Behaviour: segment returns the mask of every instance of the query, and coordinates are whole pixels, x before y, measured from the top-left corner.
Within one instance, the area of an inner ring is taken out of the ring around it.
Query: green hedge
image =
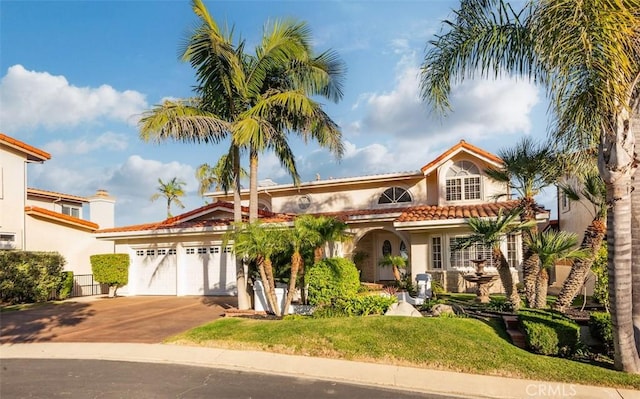
[[[0,251],[0,297],[2,301],[14,304],[23,303],[44,302],[51,298],[57,291],[62,280],[61,273],[66,260],[57,252]]]
[[[61,274],[61,281],[60,285],[58,289],[58,299],[67,299],[71,294],[73,290],[74,278],[74,273],[71,271],[63,271]]]
[[[603,345],[606,354],[611,357],[614,355],[613,330],[611,315],[605,312],[594,312],[590,314],[589,325],[589,329],[593,337],[601,341]]]
[[[579,327],[576,323],[562,315],[554,313],[542,311],[527,310],[518,312],[519,321],[524,331],[529,349],[536,353],[548,355],[567,357],[576,353],[580,346],[580,331]]]
[[[321,306],[314,310],[313,317],[318,318],[341,317],[376,315],[384,314],[391,305],[397,301],[396,296],[387,297],[379,295],[359,295],[352,298],[335,301],[331,304]]]
[[[126,285],[128,282],[128,272],[130,259],[128,254],[99,254],[90,256],[91,266],[94,280],[112,287],[120,287]]]
[[[311,305],[331,305],[337,301],[350,299],[356,296],[360,287],[359,273],[354,263],[348,259],[340,258],[329,258],[321,261],[312,266],[307,273],[308,293],[308,300]]]

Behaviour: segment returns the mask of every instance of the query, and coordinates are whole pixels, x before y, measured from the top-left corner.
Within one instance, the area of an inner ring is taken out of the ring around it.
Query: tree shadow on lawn
[[[89,305],[85,303],[77,303],[71,302],[60,304],[48,304],[31,309],[19,311],[3,312],[0,316],[0,344],[10,344],[34,342],[42,342],[51,341],[57,337],[57,329],[65,327],[76,326],[95,314],[95,310],[89,309]]]

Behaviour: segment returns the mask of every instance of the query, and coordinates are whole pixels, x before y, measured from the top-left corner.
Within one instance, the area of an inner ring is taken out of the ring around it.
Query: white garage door
[[[136,250],[135,273],[133,273],[136,295],[177,295],[177,272],[176,249],[172,248],[148,248]]]
[[[235,266],[234,257],[231,251],[231,247],[211,246],[185,247],[185,295],[218,295],[233,294],[235,287]]]

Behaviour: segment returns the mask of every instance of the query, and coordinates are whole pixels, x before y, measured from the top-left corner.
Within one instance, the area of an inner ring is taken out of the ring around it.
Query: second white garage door
[[[183,286],[185,295],[229,295],[234,293],[236,284],[235,277],[235,259],[231,251],[231,247],[214,246],[196,246],[184,248],[184,261],[179,262],[185,267],[184,274],[184,282]]]
[[[130,282],[135,286],[135,295],[177,295],[177,268],[176,249],[172,248],[148,248],[136,250],[135,266],[135,272],[132,277],[134,281]]]

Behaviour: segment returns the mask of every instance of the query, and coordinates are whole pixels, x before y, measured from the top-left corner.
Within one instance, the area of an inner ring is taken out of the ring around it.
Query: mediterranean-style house
[[[115,250],[112,242],[97,240],[94,233],[101,228],[109,228],[114,226],[114,200],[105,190],[100,190],[93,196],[88,198],[27,187],[27,165],[31,163],[43,163],[51,158],[50,154],[0,132],[0,250],[56,251],[63,255],[66,260],[65,270],[73,271],[77,275],[91,275],[89,256],[98,253],[111,253]],[[91,217],[86,218],[84,214],[86,209]]]
[[[469,234],[467,223],[468,217],[496,217],[500,211],[514,208],[518,202],[509,198],[509,186],[491,180],[484,172],[485,168],[502,166],[500,158],[464,141],[460,142],[414,172],[310,181],[298,185],[263,182],[259,188],[260,218],[267,222],[288,224],[299,214],[309,214],[334,216],[346,222],[352,240],[331,245],[331,254],[354,258],[361,273],[361,280],[368,282],[385,282],[393,279],[391,270],[379,266],[378,261],[386,254],[405,255],[409,260],[412,279],[422,273],[429,273],[449,291],[460,292],[471,288],[461,275],[474,270],[470,261],[481,257],[488,260],[488,270],[492,268],[489,248],[480,245],[460,251],[451,251],[457,240]],[[118,292],[130,295],[204,295],[233,294],[235,290],[235,260],[230,245],[224,245],[224,234],[230,229],[233,207],[231,194],[220,192],[206,193],[213,203],[160,222],[98,230],[95,234],[99,240],[114,242],[116,252],[130,254],[132,260],[128,285]],[[505,238],[502,248],[512,266],[512,273],[517,276],[522,258],[520,235],[514,234]],[[542,210],[537,216],[541,224],[547,221],[549,213]],[[241,193],[243,206],[248,205],[248,190]],[[493,290],[501,290],[500,284],[495,284]]]

